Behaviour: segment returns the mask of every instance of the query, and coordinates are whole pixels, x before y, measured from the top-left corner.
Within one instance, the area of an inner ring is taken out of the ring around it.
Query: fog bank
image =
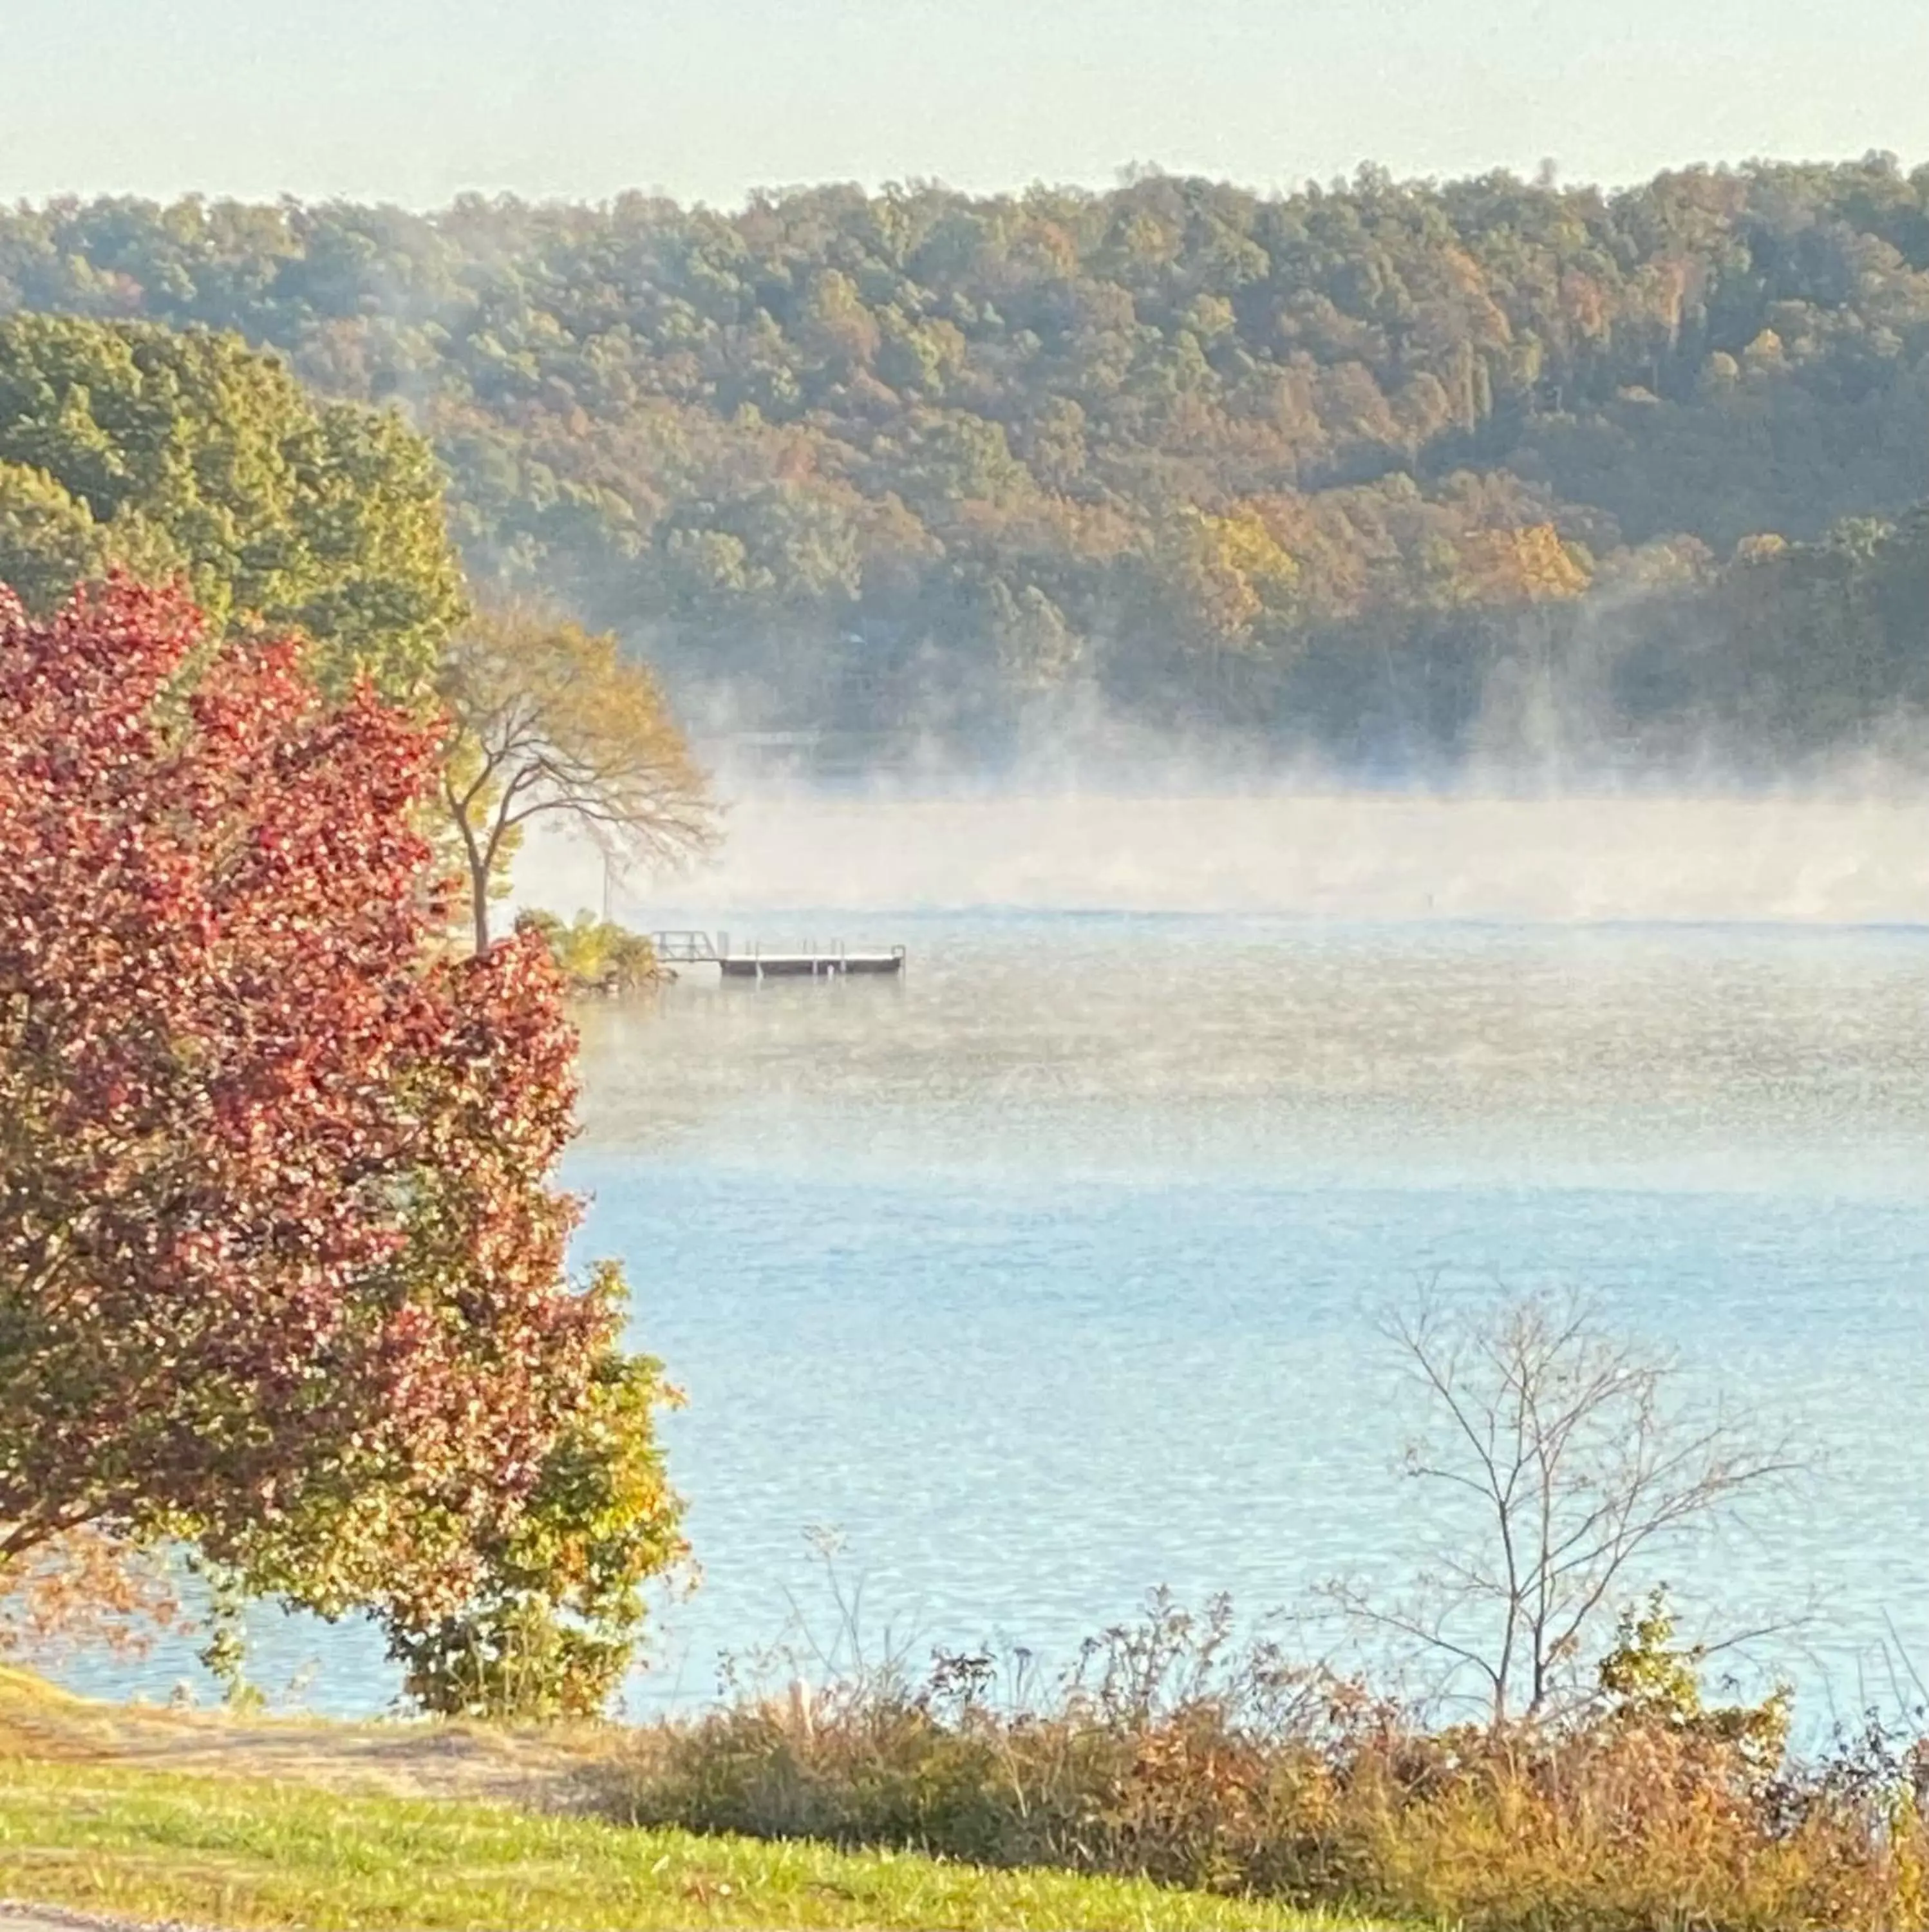
[[[681,878],[619,876],[611,896],[617,916],[645,928],[675,914],[723,918],[806,910],[858,914],[982,909],[1281,916],[1334,921],[1417,920],[1772,922],[1821,925],[1929,922],[1929,800],[1890,796],[1439,797],[1361,792],[1283,790],[1237,795],[830,796],[807,792],[750,794],[728,800],[723,839],[714,856]],[[554,836],[533,844],[517,871],[518,900],[566,913],[603,903],[603,866],[586,844]]]

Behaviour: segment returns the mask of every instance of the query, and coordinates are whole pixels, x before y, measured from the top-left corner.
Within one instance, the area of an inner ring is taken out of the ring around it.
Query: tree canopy
[[[1151,172],[1104,193],[1042,187],[987,198],[923,184],[763,194],[732,213],[629,194],[600,208],[466,199],[431,215],[348,204],[61,202],[0,214],[0,307],[238,330],[332,398],[407,407],[449,468],[456,536],[480,580],[554,600],[643,650],[697,718],[768,729],[914,730],[990,746],[1077,693],[1159,720],[1229,724],[1365,762],[1471,756],[1493,734],[1495,676],[1556,662],[1583,679],[1590,729],[1640,747],[1755,729],[1757,675],[1775,668],[1776,730],[1810,748],[1853,733],[1929,649],[1920,628],[1838,636],[1845,656],[1797,673],[1840,550],[1844,519],[1889,523],[1929,494],[1929,176],[1876,155],[1856,164],[1685,169],[1616,193],[1490,176],[1401,183],[1379,170],[1276,196]],[[16,476],[0,514],[58,550],[85,530],[33,476]],[[1751,644],[1719,612],[1748,604]],[[1858,693],[1846,707],[1802,681]],[[1764,565],[1766,537],[1797,554]]]
[[[462,610],[460,578],[442,505],[442,478],[433,454],[395,412],[337,403],[318,405],[279,358],[252,351],[234,335],[119,320],[16,315],[0,318],[0,580],[43,611],[63,601],[75,583],[119,566],[153,579],[181,574],[211,620],[275,630],[297,626],[317,644],[313,668],[337,692],[363,668],[394,696],[418,693],[430,676],[438,646]]]
[[[475,950],[480,954],[490,946],[489,903],[529,824],[544,816],[570,820],[610,856],[673,861],[701,848],[711,835],[711,815],[704,781],[651,673],[622,654],[613,635],[592,635],[574,623],[524,610],[479,614],[450,643],[439,672],[436,690],[448,722],[442,799],[466,866]]]
[[[332,1614],[359,1605],[382,1614],[397,1640],[510,1604],[544,1629],[551,1605],[572,1606],[598,1625],[605,1666],[634,1635],[638,1576],[674,1553],[675,1511],[646,1429],[656,1369],[617,1351],[623,1308],[615,1271],[574,1284],[565,1263],[578,1205],[552,1182],[573,1123],[574,1040],[545,948],[521,936],[471,962],[449,956],[418,819],[436,777],[439,727],[379,700],[365,680],[335,705],[301,670],[296,644],[231,638],[214,645],[183,598],[115,580],[40,620],[0,598],[0,1580],[59,1538],[83,1529],[130,1543],[184,1535],[249,1584]],[[212,668],[182,693],[182,667],[212,649]]]

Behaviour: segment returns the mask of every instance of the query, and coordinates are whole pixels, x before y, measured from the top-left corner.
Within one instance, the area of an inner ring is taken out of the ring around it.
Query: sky
[[[0,200],[73,192],[355,198],[433,207],[466,190],[599,200],[631,188],[732,206],[752,189],[822,181],[936,179],[974,191],[1048,181],[1107,186],[1135,163],[1284,189],[1376,160],[1401,176],[1465,174],[1504,165],[1525,175],[1552,160],[1564,179],[1623,183],[1690,160],[1856,157],[1875,148],[1929,160],[1929,0],[0,0]]]

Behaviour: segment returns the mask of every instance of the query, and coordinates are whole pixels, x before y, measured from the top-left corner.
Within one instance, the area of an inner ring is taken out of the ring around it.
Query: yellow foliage
[[[1182,586],[1193,616],[1211,638],[1221,645],[1248,642],[1254,626],[1263,617],[1286,614],[1298,583],[1299,566],[1253,510],[1243,507],[1222,517],[1189,508],[1169,527],[1164,546],[1168,579]]]
[[[1587,589],[1590,576],[1551,524],[1541,524],[1519,528],[1472,530],[1459,538],[1457,560],[1463,601],[1481,604],[1543,602],[1577,597]]]
[[[660,688],[646,667],[625,655],[615,638],[526,610],[478,615],[453,640],[445,657],[437,690],[448,722],[444,803],[467,862],[476,951],[488,947],[487,904],[499,873],[529,822],[546,814],[564,816],[608,850],[671,862],[702,848],[713,833],[713,818],[706,786]]]

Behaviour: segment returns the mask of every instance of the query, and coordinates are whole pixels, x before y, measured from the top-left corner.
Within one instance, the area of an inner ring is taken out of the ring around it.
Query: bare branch
[[[1410,1447],[1403,1464],[1409,1476],[1480,1505],[1483,1540],[1437,1562],[1414,1602],[1388,1609],[1352,1590],[1334,1594],[1361,1624],[1405,1639],[1456,1668],[1475,1667],[1491,1689],[1493,1724],[1538,1714],[1577,1688],[1592,1631],[1634,1592],[1655,1558],[1687,1536],[1736,1512],[1746,1496],[1799,1467],[1786,1442],[1759,1445],[1728,1415],[1673,1399],[1676,1365],[1608,1332],[1584,1300],[1533,1298],[1467,1312],[1447,1312],[1430,1292],[1415,1310],[1382,1324],[1439,1424],[1434,1441]]]
[[[544,815],[573,818],[607,849],[657,862],[676,862],[703,850],[714,836],[714,814],[705,781],[648,670],[623,655],[615,639],[532,611],[513,610],[479,617],[450,645],[439,687],[451,727],[445,802],[468,856],[477,950],[488,945],[487,902],[525,826]]]

